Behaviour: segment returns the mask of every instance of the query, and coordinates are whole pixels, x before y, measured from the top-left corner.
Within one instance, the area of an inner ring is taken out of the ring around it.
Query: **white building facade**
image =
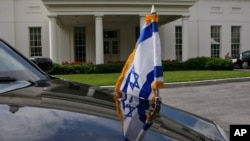
[[[165,25],[161,28],[162,38],[162,43],[166,49],[164,58],[173,58],[181,60],[185,60],[184,54],[188,54],[188,58],[204,56],[211,57],[219,57],[224,58],[224,56],[228,51],[230,56],[236,55],[240,52],[247,50],[250,50],[250,41],[249,37],[250,29],[250,0],[198,0],[193,7],[190,8],[190,16],[188,22],[189,31],[187,39],[189,43],[188,48],[185,48],[181,42],[180,36],[182,28],[182,20],[177,20]],[[166,33],[172,33],[170,34],[164,34]],[[178,49],[182,47],[182,49]]]
[[[232,55],[238,54],[239,52],[250,49],[250,0],[149,0],[126,0],[62,0],[0,0],[0,37],[8,42],[27,57],[36,56],[43,56],[52,58],[53,61],[58,63],[75,61],[98,64],[110,62],[125,61],[133,49],[141,28],[144,22],[144,16],[150,12],[152,3],[155,5],[157,12],[160,16],[159,29],[162,47],[162,59],[184,61],[190,58],[203,56],[212,57],[223,57],[228,52]]]

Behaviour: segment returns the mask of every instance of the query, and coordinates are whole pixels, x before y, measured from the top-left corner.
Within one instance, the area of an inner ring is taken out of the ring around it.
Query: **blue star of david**
[[[126,104],[125,108],[128,108],[129,112],[128,113],[124,115],[125,119],[130,117],[131,118],[132,117],[132,113],[135,109],[135,107],[133,107],[129,104]]]
[[[130,104],[126,104],[125,107],[126,108],[128,108],[129,112],[128,110],[127,114],[124,114],[124,119],[131,117],[129,118],[131,118],[133,114],[132,113],[135,109],[136,107],[131,106]],[[133,102],[133,98],[132,96],[129,100],[129,103],[132,103]]]
[[[133,66],[130,73],[131,73],[131,77],[134,77],[134,82],[130,82],[130,86],[132,89],[132,91],[135,87],[139,89],[140,88],[139,85],[138,81],[139,77],[139,74],[135,72],[134,66]]]

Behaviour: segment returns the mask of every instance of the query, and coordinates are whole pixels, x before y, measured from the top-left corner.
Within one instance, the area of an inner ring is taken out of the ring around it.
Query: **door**
[[[104,32],[104,61],[105,63],[114,62],[115,62],[119,61],[120,55],[120,40],[119,31],[117,30],[107,30],[105,31]]]

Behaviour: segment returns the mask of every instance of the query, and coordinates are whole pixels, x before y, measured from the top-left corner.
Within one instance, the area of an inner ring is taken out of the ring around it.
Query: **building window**
[[[182,61],[182,27],[180,26],[176,26],[175,29],[175,50],[176,60],[178,61]]]
[[[75,27],[74,30],[74,51],[75,61],[82,62],[86,62],[86,36],[85,27]]]
[[[104,31],[104,54],[107,55],[112,54],[115,55],[113,54],[117,55],[120,54],[120,49],[119,51],[120,45],[120,34],[118,30],[108,30]]]
[[[214,57],[219,58],[220,56],[220,33],[221,27],[219,26],[211,26],[211,57]]]
[[[238,26],[232,26],[231,29],[231,56],[237,56],[240,52],[239,53],[240,49],[240,28],[242,27]]]
[[[236,14],[241,14],[242,12],[242,8],[240,7],[232,7],[231,12],[231,13]]]
[[[222,13],[223,12],[221,7],[219,6],[212,6],[210,10],[210,13]]]
[[[41,35],[41,27],[30,27],[29,30],[29,40],[30,52],[30,56],[42,56],[42,50]]]

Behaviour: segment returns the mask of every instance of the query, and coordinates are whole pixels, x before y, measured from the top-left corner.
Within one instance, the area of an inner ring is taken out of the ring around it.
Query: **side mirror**
[[[52,60],[50,58],[46,57],[36,56],[34,56],[29,59],[34,63],[40,68],[44,71],[47,72],[52,69]]]

